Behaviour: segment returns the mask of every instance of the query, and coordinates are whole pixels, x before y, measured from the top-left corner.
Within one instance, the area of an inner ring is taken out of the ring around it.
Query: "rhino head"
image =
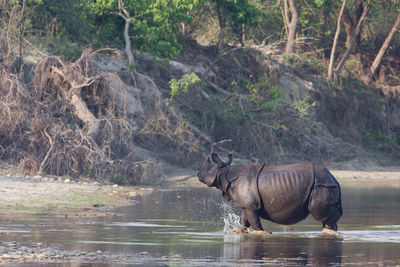
[[[200,181],[201,182],[208,185],[210,187],[215,186],[218,170],[230,165],[231,165],[232,161],[232,154],[230,153],[226,156],[228,156],[228,160],[227,162],[223,162],[216,153],[211,153],[211,154],[207,156],[205,160],[202,164],[198,170],[198,174],[197,175]]]

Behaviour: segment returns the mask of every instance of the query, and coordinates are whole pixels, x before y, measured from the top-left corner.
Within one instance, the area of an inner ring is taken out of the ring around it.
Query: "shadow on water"
[[[231,204],[224,201],[218,190],[206,188],[196,189],[172,190],[160,190],[146,196],[137,204],[119,209],[121,216],[92,218],[68,218],[52,216],[41,216],[25,218],[0,218],[0,241],[15,241],[23,243],[41,242],[65,250],[88,251],[102,251],[118,255],[128,255],[122,262],[150,266],[176,265],[181,266],[280,266],[284,265],[299,266],[309,265],[316,266],[337,266],[345,264],[395,266],[400,264],[400,193],[398,189],[378,188],[343,188],[343,197],[344,215],[339,222],[341,236],[330,236],[321,233],[321,225],[311,217],[296,225],[281,226],[263,220],[264,228],[274,233],[272,235],[236,234],[225,234],[223,230],[225,226],[224,219],[229,218],[231,224],[241,212]],[[96,263],[90,266],[107,266],[107,263]]]

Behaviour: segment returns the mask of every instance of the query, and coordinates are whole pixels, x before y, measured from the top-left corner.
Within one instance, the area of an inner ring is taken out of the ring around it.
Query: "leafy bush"
[[[194,73],[193,72],[189,74],[184,74],[181,79],[177,80],[173,78],[169,82],[170,87],[171,89],[170,93],[171,97],[177,96],[180,92],[187,93],[189,89],[189,87],[201,81],[199,77]]]
[[[371,149],[380,151],[385,152],[393,152],[398,146],[398,141],[396,136],[392,134],[385,134],[383,133],[379,130],[375,130],[365,134],[362,140],[363,145]]]

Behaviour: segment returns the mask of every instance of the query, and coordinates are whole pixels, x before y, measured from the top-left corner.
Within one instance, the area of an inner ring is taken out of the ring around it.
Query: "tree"
[[[335,60],[335,56],[337,45],[338,40],[341,29],[341,25],[343,13],[346,5],[347,0],[343,0],[342,6],[340,10],[337,23],[337,27],[335,35],[334,40],[332,47],[330,58],[328,69],[328,74],[327,78],[328,80],[332,80],[333,76],[333,65]]]
[[[7,48],[7,53],[15,53],[12,48],[18,43],[18,58],[22,58],[22,40],[24,32],[24,22],[26,17],[24,13],[26,9],[26,0],[18,1],[10,1],[0,0],[0,14],[2,18],[1,24],[5,30],[1,33],[5,35],[5,40]]]
[[[354,45],[357,41],[359,35],[360,35],[363,23],[365,19],[372,4],[370,1],[367,5],[363,5],[363,9],[360,17],[353,33],[351,37],[350,43],[340,61],[335,71],[335,75],[338,77],[345,63],[349,57]]]
[[[349,10],[347,8],[345,11],[343,15],[343,22],[345,27],[346,35],[346,39],[345,48],[349,48],[352,41],[353,39],[353,46],[357,48],[360,40],[360,33],[361,29],[358,33],[356,30],[356,28],[361,18],[364,8],[365,4],[364,4],[363,0],[356,0],[354,8],[353,15],[351,15]]]
[[[134,68],[135,61],[131,50],[131,43],[129,33],[129,29],[132,17],[131,16],[129,12],[125,9],[124,4],[122,0],[118,0],[118,4],[119,16],[123,18],[125,22],[124,32],[125,46],[125,52],[128,58],[128,64],[129,68]]]
[[[297,6],[294,0],[284,0],[285,19],[288,30],[287,38],[287,42],[285,50],[285,52],[289,54],[294,52],[294,46],[296,35],[300,12],[300,10]],[[290,18],[290,14],[291,12],[291,16]]]
[[[117,14],[123,18],[125,22],[124,31],[126,31],[127,22],[129,22],[128,30],[132,47],[134,49],[150,53],[157,56],[172,57],[180,53],[182,46],[178,39],[179,27],[180,23],[185,22],[190,23],[192,19],[188,12],[198,5],[199,0],[176,0],[172,1],[158,0],[99,0],[94,3],[90,3],[99,16],[106,14]]]
[[[254,6],[250,4],[248,0],[208,0],[208,2],[213,4],[216,12],[219,26],[218,45],[218,49],[221,50],[225,44],[225,32],[229,22],[230,23],[233,31],[237,33],[239,42],[243,45],[244,44],[245,34],[244,27],[253,23],[258,14],[257,15],[257,10]]]
[[[392,28],[375,58],[370,68],[370,72],[368,76],[368,82],[370,82],[372,78],[375,74],[382,60],[383,56],[389,45],[394,36],[400,29],[400,14],[399,14]]]

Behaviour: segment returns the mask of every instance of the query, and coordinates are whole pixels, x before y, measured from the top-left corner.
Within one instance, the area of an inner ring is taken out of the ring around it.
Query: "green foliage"
[[[93,175],[94,171],[94,170],[93,166],[89,165],[85,165],[84,169],[84,173],[86,176],[91,177]]]
[[[373,131],[366,133],[362,139],[362,141],[363,145],[371,149],[384,152],[392,152],[397,149],[398,145],[398,141],[396,136],[392,134],[385,134],[383,133],[379,130],[373,130]]]
[[[397,17],[400,12],[400,5],[399,1],[395,0],[389,0],[385,1],[377,1],[372,5],[371,10],[369,14],[369,22],[364,25],[363,31],[365,40],[368,45],[368,50],[375,53],[379,50],[381,46],[391,29]],[[387,55],[392,55],[396,57],[400,57],[400,34],[396,33],[391,42],[389,47],[386,52]]]
[[[132,16],[131,26],[132,48],[148,52],[154,55],[170,58],[182,52],[182,43],[180,29],[181,23],[190,24],[195,18],[196,22],[211,26],[209,20],[196,20],[203,17],[200,13],[210,12],[216,21],[218,11],[225,21],[224,30],[232,37],[241,40],[245,36],[247,40],[257,43],[267,40],[278,40],[285,36],[282,14],[282,1],[249,0],[124,0],[124,5]],[[124,43],[123,37],[124,21],[118,15],[118,0],[82,0],[27,0],[22,21],[9,37],[17,42],[17,35],[29,36],[45,45],[50,44],[52,53],[63,53],[68,58],[73,57],[81,47],[93,46],[98,47],[121,47]],[[298,31],[298,35],[309,37],[316,45],[322,45],[324,49],[331,46],[332,37],[336,29],[337,14],[342,1],[316,0],[298,0],[297,4],[301,9]],[[366,48],[374,53],[379,49],[392,26],[400,9],[398,1],[375,1],[368,16],[370,22],[364,25],[362,41],[367,44]],[[3,29],[9,31],[13,24],[9,24],[11,16],[16,16],[22,5],[22,1],[3,1],[0,11],[3,21]],[[399,35],[396,35],[386,53],[399,56]],[[351,14],[355,1],[349,1],[347,10]]]
[[[180,53],[182,47],[178,40],[177,36],[179,31],[178,25],[183,22],[188,23],[191,21],[191,17],[187,13],[197,5],[197,1],[179,0],[170,1],[162,0],[156,0],[154,1],[126,1],[126,4],[129,11],[138,15],[133,16],[131,21],[132,27],[131,33],[134,48],[143,51],[149,52],[153,54],[168,57],[172,57]]]
[[[201,81],[201,80],[195,73],[192,73],[188,74],[184,74],[181,79],[177,80],[173,78],[169,81],[169,85],[171,90],[170,93],[171,99],[176,96],[180,94],[181,92],[186,93],[188,93],[190,87],[197,83]]]
[[[214,0],[215,3],[220,6],[224,6],[228,14],[229,19],[231,20],[232,24],[236,26],[240,26],[244,24],[250,25],[255,22],[255,19],[258,14],[258,10],[252,5],[250,4],[248,0]]]
[[[314,55],[310,54],[289,55],[285,54],[282,58],[285,63],[301,73],[306,72],[311,73],[322,74],[326,73],[327,67],[323,62]]]
[[[128,67],[128,71],[130,72],[134,70],[136,68],[135,63],[134,61],[133,63],[131,63]]]
[[[305,1],[300,0],[298,5],[301,9],[300,17],[299,22],[299,30],[302,35],[309,36],[321,37],[332,34],[332,32],[335,32],[335,21],[337,13],[333,12],[339,8],[340,8],[340,1],[321,0]]]
[[[282,38],[282,30],[284,27],[284,23],[281,11],[280,1],[266,1],[252,0],[251,2],[257,9],[258,15],[255,19],[255,25],[251,28],[251,32],[248,32],[247,35],[251,34],[250,36],[254,41],[256,43],[261,43],[266,40],[273,42]]]
[[[250,3],[249,0],[204,0],[203,3],[207,5],[212,4],[210,5],[214,7],[216,15],[218,19],[223,25],[219,25],[219,27],[223,27],[221,31],[229,33],[233,37],[243,43],[244,40],[242,40],[244,32],[243,31],[245,26],[255,27],[257,25],[257,21],[260,14],[260,10],[256,8],[256,6]],[[230,26],[229,29],[225,27]]]
[[[311,100],[309,96],[308,96],[301,100],[294,101],[290,106],[298,112],[299,112],[301,118],[307,115],[307,111],[311,106],[315,106],[316,104],[314,101],[310,103]]]
[[[81,46],[104,46],[117,47],[123,45],[123,33],[125,22],[118,15],[118,0],[101,0],[97,1],[87,0],[82,1],[76,0],[28,0],[25,17],[24,25],[28,34],[36,37],[36,41],[51,46],[51,52],[64,54],[68,58],[72,57]],[[130,35],[132,39],[132,48],[147,52],[157,56],[172,57],[180,53],[182,46],[179,40],[179,23],[190,23],[192,19],[188,12],[198,5],[198,0],[144,0],[138,1],[124,0],[124,7],[132,14]]]

